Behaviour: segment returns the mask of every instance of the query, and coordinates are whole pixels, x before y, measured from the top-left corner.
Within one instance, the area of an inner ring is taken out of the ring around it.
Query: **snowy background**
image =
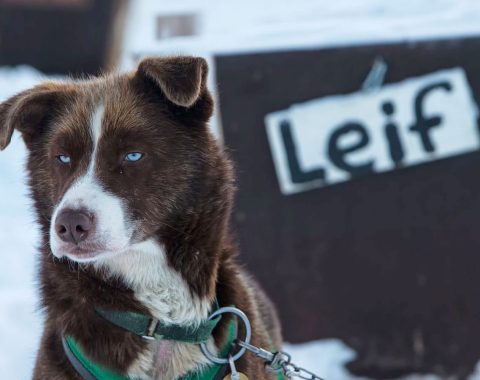
[[[133,67],[133,55],[168,53],[195,53],[208,56],[216,53],[227,54],[234,51],[261,50],[331,46],[364,43],[473,35],[480,35],[480,0],[405,0],[397,3],[389,0],[296,1],[293,8],[290,2],[274,0],[232,2],[218,1],[199,2],[189,1],[156,1],[138,0],[130,9],[124,46],[119,65],[122,69]],[[0,267],[0,379],[30,379],[41,330],[42,315],[38,310],[38,297],[36,283],[36,266],[38,235],[26,186],[24,173],[25,149],[19,135],[15,134],[9,147],[0,154],[0,242],[2,250],[2,263]],[[285,345],[296,363],[314,371],[328,380],[352,379],[342,365],[354,357],[355,353],[339,341],[331,340],[298,345]],[[179,37],[157,43],[152,39],[153,23],[152,12],[163,13],[183,11],[194,11],[201,16],[199,35],[194,37]],[[40,81],[43,76],[33,68],[24,67],[0,68],[0,101]],[[430,380],[434,376],[422,376]],[[478,374],[471,377],[480,379]]]

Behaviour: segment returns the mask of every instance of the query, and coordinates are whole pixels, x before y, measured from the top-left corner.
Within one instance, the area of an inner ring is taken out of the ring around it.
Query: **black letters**
[[[426,95],[432,91],[439,88],[448,91],[452,90],[451,84],[447,82],[438,82],[440,83],[433,84],[426,87],[419,92],[415,99],[414,105],[416,118],[416,123],[410,127],[410,131],[418,132],[420,136],[424,150],[429,153],[433,152],[435,148],[428,133],[431,128],[437,127],[441,124],[442,118],[439,116],[429,117],[431,118],[425,118],[423,112],[423,106]]]
[[[392,99],[383,99],[380,104],[380,109],[384,116],[383,133],[386,142],[390,160],[397,168],[402,167],[407,154],[402,139],[407,136],[402,132],[406,129],[414,133],[414,139],[419,138],[424,152],[429,153],[435,152],[435,145],[431,135],[431,130],[440,127],[443,121],[443,116],[439,113],[431,115],[425,115],[425,110],[429,95],[437,90],[441,90],[445,92],[452,92],[454,86],[447,79],[421,87],[414,96],[413,109],[415,121],[412,125],[402,126],[398,124],[399,116],[394,117],[397,106]],[[328,127],[333,128],[326,141],[318,141],[318,149],[324,149],[325,145],[327,152],[318,152],[327,156],[328,160],[340,170],[348,173],[352,177],[357,177],[374,172],[375,156],[359,160],[357,154],[350,154],[368,147],[371,143],[371,137],[369,133],[369,129],[358,120],[354,119],[348,119],[342,124]],[[328,174],[325,167],[318,166],[311,170],[305,171],[300,167],[299,156],[292,129],[291,121],[285,119],[280,122],[280,131],[292,184],[302,184],[320,180],[326,183]],[[374,141],[375,147],[382,142]],[[404,97],[399,96],[399,100],[403,101]],[[373,126],[379,129],[383,125]],[[373,137],[377,138],[378,134],[376,132]],[[324,135],[319,133],[318,137]],[[382,167],[386,164],[382,162]]]
[[[292,136],[290,123],[286,120],[283,120],[280,125],[281,134],[287,157],[288,164],[292,183],[298,184],[302,183],[309,182],[316,180],[325,180],[325,172],[323,168],[320,168],[313,170],[305,172],[301,170],[298,160],[297,154],[297,150]]]
[[[331,134],[328,144],[328,154],[331,160],[337,167],[350,173],[352,177],[353,177],[373,172],[373,160],[363,164],[355,165],[357,166],[351,165],[345,161],[346,154],[362,148],[368,145],[369,141],[369,137],[367,131],[361,124],[354,122],[351,122],[344,124]],[[346,135],[350,133],[357,133],[360,137],[359,141],[347,148],[341,148],[338,146],[338,142],[343,135]]]
[[[404,151],[400,139],[398,132],[398,126],[392,121],[388,121],[385,127],[385,132],[390,152],[390,156],[395,165],[399,166],[404,157]],[[391,101],[387,101],[382,104],[382,110],[387,116],[391,116],[395,111],[394,105]]]

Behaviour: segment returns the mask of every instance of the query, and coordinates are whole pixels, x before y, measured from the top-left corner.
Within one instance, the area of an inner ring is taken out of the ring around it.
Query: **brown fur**
[[[74,181],[85,173],[93,146],[88,131],[89,115],[100,101],[104,106],[104,120],[99,165],[95,174],[106,190],[126,200],[131,218],[140,222],[141,227],[134,234],[135,241],[153,237],[165,246],[168,264],[183,276],[193,295],[213,301],[216,297],[221,305],[236,305],[249,316],[253,329],[253,344],[268,348],[272,339],[276,349],[280,348],[281,338],[278,320],[274,308],[258,286],[239,266],[236,259],[237,250],[231,239],[228,226],[234,190],[233,170],[227,155],[216,143],[208,130],[207,122],[213,111],[213,101],[206,87],[207,64],[203,59],[190,57],[150,58],[141,62],[136,72],[118,76],[113,75],[81,81],[43,84],[13,97],[0,105],[0,148],[5,149],[15,128],[21,132],[29,150],[28,169],[30,177],[29,183],[42,233],[40,276],[42,300],[46,315],[46,321],[33,379],[75,379],[79,377],[65,358],[61,345],[61,335],[66,332],[76,338],[92,359],[124,374],[148,345],[145,340],[112,326],[94,313],[94,306],[150,313],[147,307],[136,300],[133,291],[120,279],[114,279],[88,265],[81,265],[65,259],[54,259],[49,246],[49,230],[53,209]],[[238,363],[237,368],[251,379],[275,379],[273,375],[266,373],[261,361],[247,354]],[[134,148],[147,152],[148,159],[143,160],[134,168],[118,159],[119,154]],[[227,317],[214,331],[215,342],[220,345],[225,338]],[[65,152],[72,154],[72,164],[67,167],[58,164],[54,157]]]

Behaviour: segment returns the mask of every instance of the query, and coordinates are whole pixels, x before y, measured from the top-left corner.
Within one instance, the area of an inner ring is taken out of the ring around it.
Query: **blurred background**
[[[245,0],[241,1],[141,0],[0,0],[0,101],[47,78],[81,77],[113,70],[132,70],[143,56],[189,54],[204,56],[210,64],[210,85],[218,104],[211,125],[214,135],[228,146],[237,167],[239,189],[232,219],[241,248],[243,260],[276,302],[283,323],[286,348],[297,362],[329,380],[368,378],[480,379],[476,364],[480,359],[480,241],[477,224],[480,214],[480,150],[478,106],[480,99],[480,2],[476,0],[335,0]],[[16,134],[10,147],[0,154],[0,373],[1,379],[30,379],[43,317],[37,308],[36,249],[39,240],[26,188],[24,172],[25,148]]]

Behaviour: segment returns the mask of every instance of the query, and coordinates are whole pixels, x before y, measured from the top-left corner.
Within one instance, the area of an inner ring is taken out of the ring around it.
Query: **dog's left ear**
[[[187,108],[192,107],[205,91],[207,93],[206,82],[208,71],[208,66],[205,59],[198,57],[182,56],[178,57],[147,58],[140,62],[138,72],[153,80],[163,93],[167,99],[176,105]]]
[[[0,104],[0,150],[4,150],[9,145],[14,129],[22,133],[23,138],[27,146],[37,137],[41,135],[46,128],[49,120],[55,113],[55,108],[59,105],[61,98],[59,89],[54,85],[45,84],[33,88],[20,93]]]

